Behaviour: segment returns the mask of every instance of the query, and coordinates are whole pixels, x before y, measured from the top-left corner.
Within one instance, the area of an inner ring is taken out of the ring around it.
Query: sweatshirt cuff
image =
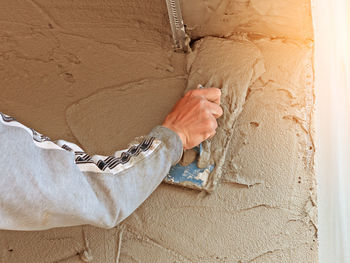
[[[179,162],[182,156],[183,152],[183,145],[181,140],[177,133],[163,126],[157,126],[150,132],[149,136],[154,137],[159,140],[166,145],[167,149],[168,149],[171,163],[174,165]]]

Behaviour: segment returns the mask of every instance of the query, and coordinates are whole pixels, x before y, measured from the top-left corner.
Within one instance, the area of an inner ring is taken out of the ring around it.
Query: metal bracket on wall
[[[166,0],[166,1],[168,12],[174,43],[174,47],[175,51],[182,52],[187,52],[189,49],[189,45],[190,39],[186,33],[181,11],[181,8],[179,0]]]

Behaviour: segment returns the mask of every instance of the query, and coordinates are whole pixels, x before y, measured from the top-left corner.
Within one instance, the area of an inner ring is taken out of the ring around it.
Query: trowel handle
[[[198,151],[199,155],[201,154],[202,150],[202,143],[200,143],[200,145],[194,148],[198,148],[194,150]],[[203,84],[199,84],[198,89],[202,89],[205,88],[201,85]]]
[[[196,149],[195,149],[199,154],[199,156],[202,152],[202,143],[200,143],[200,145],[194,148],[198,148]],[[198,89],[202,89],[205,87],[201,85],[203,84],[199,84]]]

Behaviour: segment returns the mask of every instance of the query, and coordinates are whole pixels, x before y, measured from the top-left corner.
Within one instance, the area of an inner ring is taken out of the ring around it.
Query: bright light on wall
[[[315,116],[316,126],[316,141],[317,145],[316,156],[316,173],[318,177],[319,229],[319,262],[324,263],[336,262],[341,263],[350,263],[350,257],[350,138],[350,4],[349,0],[314,0],[313,14],[315,29],[315,76],[316,98],[316,112]]]

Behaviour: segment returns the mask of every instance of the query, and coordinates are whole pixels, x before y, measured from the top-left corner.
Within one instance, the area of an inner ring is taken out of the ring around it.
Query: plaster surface
[[[303,0],[287,0],[283,1],[267,0],[238,0],[234,1],[230,0],[213,0],[209,1],[201,0],[196,0],[188,1],[182,0],[182,4],[184,20],[188,31],[192,38],[198,38],[209,35],[222,37],[226,37],[238,32],[253,34],[262,34],[274,37],[292,38],[301,40],[308,39],[313,39],[313,32],[311,24],[311,2]]]
[[[203,158],[201,162],[215,161],[219,166],[214,175],[221,180],[211,195],[168,185],[162,184],[138,210],[116,228],[107,230],[86,226],[73,227],[37,232],[0,231],[0,262],[220,262],[317,262],[317,208],[313,158],[314,150],[312,124],[313,96],[313,43],[310,4],[308,0],[288,1],[237,1],[182,1],[184,17],[190,36],[195,40],[192,46],[193,52],[187,55],[173,52],[172,43],[165,2],[160,0],[82,1],[7,0],[0,6],[0,111],[14,116],[20,121],[54,139],[60,138],[76,142],[92,153],[107,154],[124,147],[136,136],[144,135],[162,120],[185,90],[194,88],[198,83],[220,87],[223,93],[222,101],[225,114],[219,121],[218,134],[205,146],[212,159]]]

